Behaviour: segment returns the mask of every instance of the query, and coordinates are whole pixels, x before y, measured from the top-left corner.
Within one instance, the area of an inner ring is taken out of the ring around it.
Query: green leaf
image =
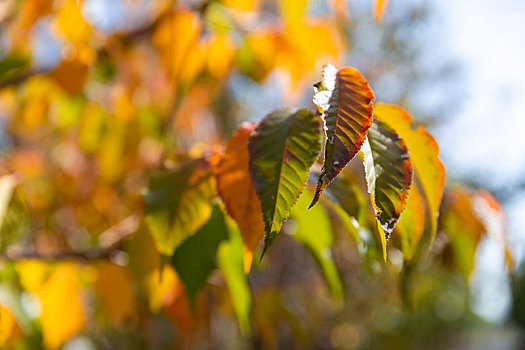
[[[171,262],[184,286],[192,307],[197,294],[204,285],[212,271],[217,267],[216,260],[217,250],[221,241],[228,240],[228,230],[225,223],[225,218],[221,209],[215,204],[208,221],[193,235],[183,242],[176,250],[171,258]],[[243,269],[242,261],[239,269]]]
[[[190,159],[178,165],[177,169],[166,170],[153,175],[150,179],[149,190],[144,194],[146,215],[145,219],[151,232],[160,253],[164,255],[171,255],[175,249],[189,236],[195,232],[207,219],[211,211],[211,201],[215,194],[215,186],[210,164],[204,159]]]
[[[244,246],[240,231],[234,221],[226,218],[226,222],[229,234],[228,240],[221,242],[217,253],[218,261],[218,265],[224,276],[229,289],[233,305],[239,324],[241,331],[246,336],[250,330],[249,317],[251,306],[251,295],[246,275],[244,271]]]
[[[311,112],[305,109],[295,111],[288,108],[283,108],[266,116],[254,131],[249,141],[250,165],[250,174],[258,197],[261,203],[263,218],[265,225],[265,245],[261,258],[273,241],[280,230],[284,221],[289,217],[291,209],[304,188],[309,169],[316,159],[320,151],[321,134],[320,129],[321,124],[320,119]]]
[[[0,60],[0,82],[5,80],[12,76],[17,72],[22,70],[29,66],[30,61],[27,57],[16,55],[10,55]]]
[[[336,300],[341,301],[343,294],[343,287],[337,270],[332,258],[331,249],[334,239],[331,222],[329,216],[323,206],[317,206],[308,211],[307,206],[313,198],[313,194],[307,188],[299,199],[297,204],[292,213],[292,218],[298,223],[297,232],[293,234],[293,237],[307,247],[315,258],[323,272],[332,294]]]
[[[368,188],[373,206],[376,212],[376,217],[381,225],[380,229],[383,254],[386,259],[386,243],[400,216],[405,207],[412,181],[412,165],[406,144],[388,124],[375,119],[373,124],[368,131],[367,138],[362,148]]]
[[[365,78],[355,68],[345,67],[338,71],[334,66],[327,64],[323,70],[323,80],[314,86],[314,95],[313,100],[323,114],[326,132],[325,155],[323,168],[319,177],[315,195],[310,207],[314,206],[323,191],[357,153],[366,138],[366,133],[372,122],[374,93],[370,88]]]
[[[364,194],[355,183],[351,175],[345,174],[344,171],[341,175],[334,179],[326,190],[325,195],[332,201],[337,204],[350,216],[355,218],[360,223],[364,222],[366,219],[368,208],[367,200]]]

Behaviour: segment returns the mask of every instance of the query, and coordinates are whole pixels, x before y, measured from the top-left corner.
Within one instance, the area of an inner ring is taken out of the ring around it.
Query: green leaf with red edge
[[[314,85],[314,102],[318,107],[325,122],[326,138],[323,169],[319,178],[314,198],[310,206],[311,207],[317,202],[322,192],[327,186],[340,172],[344,167],[357,153],[361,147],[366,137],[366,133],[372,122],[374,94],[366,80],[356,68],[346,67],[338,71],[333,65],[327,64],[323,70],[323,80]]]
[[[367,138],[364,143],[362,149],[367,181],[372,204],[375,210],[377,219],[381,225],[380,233],[384,259],[386,257],[386,241],[393,230],[406,205],[412,180],[413,169],[406,144],[392,127],[381,121],[375,119],[368,131]]]
[[[321,122],[318,116],[305,109],[295,111],[289,108],[283,108],[267,115],[259,124],[251,136],[248,145],[250,160],[250,174],[261,204],[263,220],[265,224],[265,231],[264,248],[261,258],[273,241],[280,230],[284,221],[289,217],[291,209],[304,188],[308,175],[309,169],[316,159],[320,151],[321,144]]]

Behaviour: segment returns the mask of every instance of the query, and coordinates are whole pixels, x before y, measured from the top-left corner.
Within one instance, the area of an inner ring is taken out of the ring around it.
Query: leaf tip
[[[271,232],[267,234],[266,233],[264,240],[264,246],[263,250],[259,259],[259,264],[261,263],[264,256],[268,249],[272,244],[277,234],[276,232]]]

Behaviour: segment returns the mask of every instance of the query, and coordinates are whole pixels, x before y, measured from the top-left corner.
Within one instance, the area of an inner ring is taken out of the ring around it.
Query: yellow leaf
[[[167,303],[170,297],[170,294],[179,282],[175,270],[169,265],[162,267],[162,271],[158,268],[152,271],[148,276],[145,282],[145,286],[148,297],[149,305],[151,311],[156,312],[165,304]]]
[[[134,284],[130,277],[126,268],[105,261],[98,266],[98,275],[95,284],[95,290],[103,307],[103,311],[111,321],[118,324],[122,324],[126,319],[135,315],[135,309],[136,303],[134,289]]]
[[[187,56],[188,51],[196,45],[201,25],[200,19],[195,13],[187,12],[176,12],[162,21],[153,34],[153,41],[159,50],[161,55],[161,60],[170,73],[173,78],[177,77],[181,71],[184,71],[186,62],[190,62]]]
[[[48,276],[49,268],[49,264],[41,261],[33,260],[18,261],[15,266],[20,280],[20,283],[24,290],[35,292],[39,291]]]
[[[8,309],[0,305],[0,348],[11,348],[10,343],[19,336],[21,335],[21,331],[16,321],[13,316]]]
[[[38,293],[42,304],[42,311],[40,319],[42,324],[44,342],[47,348],[57,348],[65,341],[83,329],[84,325],[84,310],[81,301],[80,288],[77,276],[79,271],[74,265],[67,263],[62,263],[58,265],[49,279]]]
[[[300,23],[303,19],[304,14],[307,8],[308,0],[283,0],[278,2],[279,3],[282,16],[286,22],[287,27],[292,27]]]
[[[227,7],[233,8],[234,9],[244,11],[254,11],[258,8],[259,0],[223,0],[223,4]]]
[[[92,29],[88,22],[83,17],[81,13],[80,1],[74,0],[64,0],[56,16],[54,24],[56,25],[57,32],[67,41],[77,45],[87,43],[92,33]]]
[[[264,232],[264,223],[262,219],[260,202],[257,198],[255,190],[250,176],[249,165],[248,141],[252,132],[256,128],[256,123],[244,123],[231,138],[227,145],[223,156],[219,164],[214,171],[217,181],[217,187],[220,195],[225,204],[228,214],[236,221],[239,226],[247,254],[245,263],[250,263],[250,265],[245,265],[245,269],[249,270],[253,253],[262,237]]]
[[[208,50],[207,59],[207,65],[209,73],[215,78],[219,79],[227,75],[229,71],[235,55],[235,46],[233,40],[225,33],[218,33],[213,40]]]

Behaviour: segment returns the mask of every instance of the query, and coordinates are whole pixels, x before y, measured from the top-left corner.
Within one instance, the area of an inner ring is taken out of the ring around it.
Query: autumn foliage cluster
[[[493,234],[507,250],[504,213],[496,199],[486,191],[445,183],[445,172],[435,139],[409,112],[376,96],[366,77],[342,58],[351,48],[344,31],[351,18],[345,1],[323,0],[324,11],[315,11],[309,1],[216,0],[210,1],[120,0],[119,20],[113,22],[88,9],[95,0],[12,0],[0,8],[5,51],[0,62],[0,348],[56,348],[77,344],[105,348],[192,348],[212,345],[230,348],[261,347],[375,348],[395,340],[402,349],[406,331],[433,335],[436,328],[469,321],[473,316],[468,311],[468,279],[474,267],[476,249],[485,234]],[[274,80],[283,86],[283,100],[294,107],[255,111],[256,118],[242,114],[243,103],[230,87],[238,81],[259,88]],[[386,0],[371,3],[378,22],[386,9]]]

